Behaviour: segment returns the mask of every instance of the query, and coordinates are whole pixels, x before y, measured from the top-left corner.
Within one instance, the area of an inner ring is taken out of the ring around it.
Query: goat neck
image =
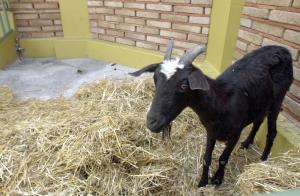
[[[220,116],[223,112],[224,107],[224,95],[222,89],[223,87],[215,80],[211,79],[207,76],[207,80],[209,84],[210,89],[206,91],[200,90],[193,90],[189,99],[189,107],[193,109],[197,114],[205,126],[206,125],[207,125],[214,121],[218,120]]]

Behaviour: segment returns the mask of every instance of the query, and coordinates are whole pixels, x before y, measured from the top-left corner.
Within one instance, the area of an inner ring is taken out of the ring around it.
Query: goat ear
[[[202,90],[206,91],[209,90],[209,85],[207,80],[205,76],[201,71],[197,70],[195,71],[193,71],[188,77],[189,85],[192,91],[193,90]]]
[[[128,74],[135,77],[137,77],[146,72],[153,72],[155,71],[159,64],[151,64],[135,72],[131,73]]]

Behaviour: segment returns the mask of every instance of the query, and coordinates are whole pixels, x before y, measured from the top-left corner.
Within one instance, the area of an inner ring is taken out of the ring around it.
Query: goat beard
[[[170,124],[163,128],[162,133],[162,140],[165,141],[165,139],[170,140],[171,138],[171,131],[172,123],[170,123]]]

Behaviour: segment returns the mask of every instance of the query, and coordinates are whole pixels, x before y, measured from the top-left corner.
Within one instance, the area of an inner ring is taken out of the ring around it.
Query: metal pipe
[[[9,8],[9,2],[6,0],[0,0],[0,40],[4,38],[11,32],[12,28],[11,28],[9,19],[7,11]]]
[[[5,31],[4,24],[2,20],[2,16],[0,16],[0,33],[1,37],[0,38],[4,36],[5,36]]]
[[[7,32],[10,32],[11,28],[8,15],[7,12],[7,11],[9,7],[9,5],[7,1],[2,0],[3,4],[4,14],[5,14],[7,27],[7,29],[8,27]]]

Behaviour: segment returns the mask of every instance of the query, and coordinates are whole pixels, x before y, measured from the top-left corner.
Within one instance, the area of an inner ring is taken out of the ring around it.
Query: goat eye
[[[188,84],[184,83],[183,84],[182,83],[180,87],[181,89],[182,90],[187,90],[188,86],[189,88]]]

